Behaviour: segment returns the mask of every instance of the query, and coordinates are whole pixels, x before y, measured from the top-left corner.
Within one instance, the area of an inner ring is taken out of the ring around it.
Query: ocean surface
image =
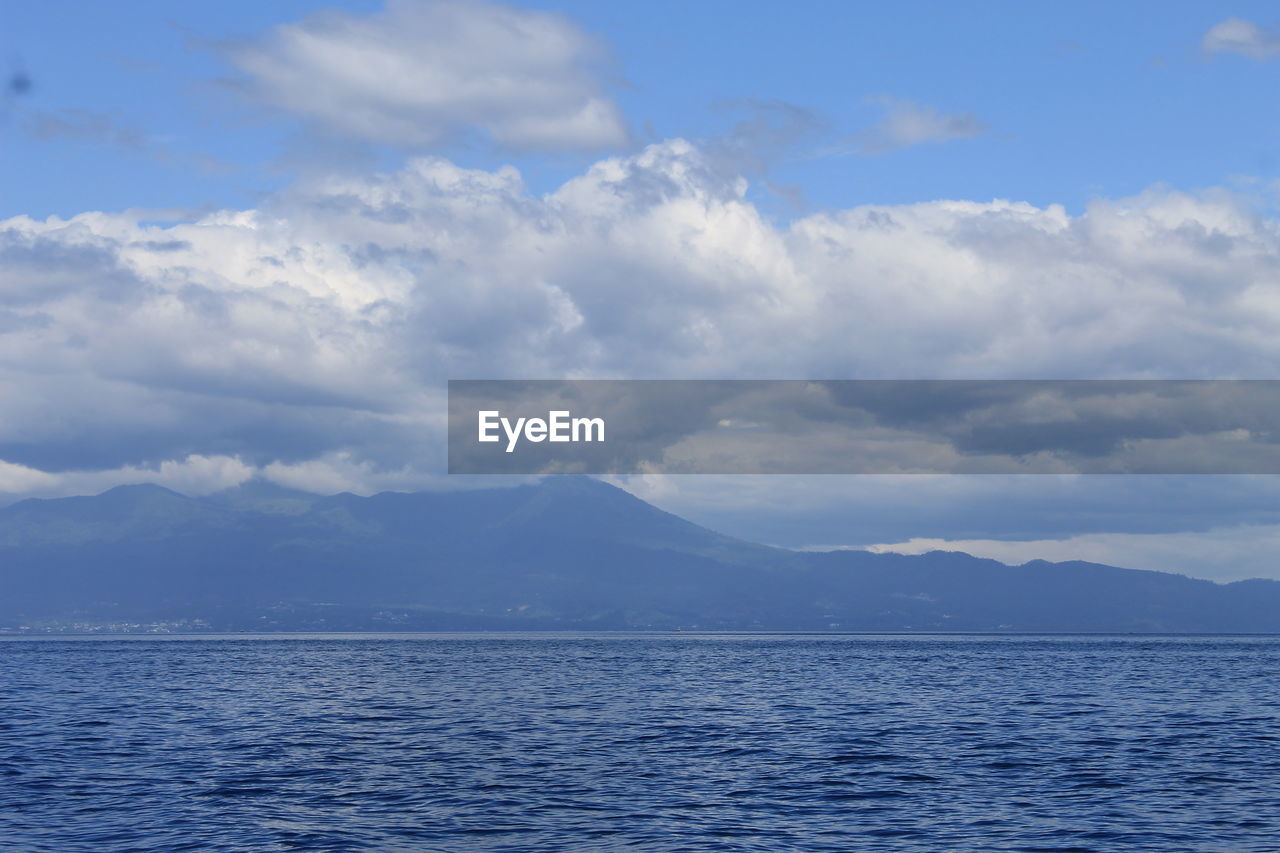
[[[1280,638],[521,634],[37,639],[0,639],[0,849],[7,851],[450,851],[490,850],[997,851],[1280,851]]]

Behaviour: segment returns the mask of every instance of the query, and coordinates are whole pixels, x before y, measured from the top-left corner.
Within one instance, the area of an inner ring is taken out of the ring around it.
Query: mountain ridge
[[[701,527],[596,479],[565,476],[509,488],[319,496],[262,483],[194,498],[151,484],[117,487],[97,496],[24,500],[0,509],[0,631],[89,630],[326,630],[603,629],[1280,632],[1280,582],[1258,579],[1221,584],[1169,573],[1082,562],[1031,561],[1016,567],[947,550],[912,556],[854,551],[799,552],[738,540]]]

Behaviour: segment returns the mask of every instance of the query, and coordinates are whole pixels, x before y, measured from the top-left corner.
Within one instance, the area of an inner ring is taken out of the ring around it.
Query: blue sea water
[[[521,634],[171,638],[13,639],[0,641],[0,849],[7,851],[704,850],[785,851],[1280,851],[1280,638],[1034,637]]]

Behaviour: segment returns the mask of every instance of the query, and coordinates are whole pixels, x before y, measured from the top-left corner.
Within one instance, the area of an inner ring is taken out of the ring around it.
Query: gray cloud
[[[133,150],[144,150],[148,144],[147,136],[142,130],[126,123],[119,117],[111,114],[79,109],[64,109],[50,112],[40,111],[30,111],[25,114],[26,131],[36,138],[45,141],[67,140],[108,145]]]
[[[851,139],[857,152],[865,154],[880,154],[916,145],[976,137],[986,132],[987,126],[971,113],[942,114],[934,107],[896,98],[882,97],[872,100],[885,108],[884,116],[875,126]]]
[[[449,464],[454,473],[538,473],[552,471],[604,474],[657,473],[737,474],[996,473],[1194,473],[1227,474],[1280,473],[1280,381],[1128,381],[638,380],[544,380],[540,381],[455,381],[450,383]],[[476,441],[478,412],[497,411],[509,420],[545,417],[551,410],[604,419],[608,426],[608,441],[579,443]]]
[[[710,159],[731,172],[733,177],[766,174],[776,162],[794,150],[797,145],[828,130],[828,121],[816,113],[803,107],[779,100],[738,99],[717,104],[717,110],[742,115],[727,132],[704,142],[702,147]]]

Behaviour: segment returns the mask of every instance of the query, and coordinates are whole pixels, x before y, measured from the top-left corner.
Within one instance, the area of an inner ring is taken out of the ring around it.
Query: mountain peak
[[[545,476],[533,486],[538,489],[550,493],[564,495],[587,495],[602,496],[606,495],[634,497],[626,490],[590,476],[578,474],[558,474]]]
[[[203,498],[204,502],[219,506],[237,509],[253,509],[262,511],[293,514],[304,512],[323,497],[319,495],[290,488],[259,478],[254,478],[233,487],[216,492]]]
[[[176,498],[182,500],[190,500],[187,496],[166,487],[153,483],[140,483],[119,485],[98,494],[96,498],[139,499],[163,497],[168,498]]]

